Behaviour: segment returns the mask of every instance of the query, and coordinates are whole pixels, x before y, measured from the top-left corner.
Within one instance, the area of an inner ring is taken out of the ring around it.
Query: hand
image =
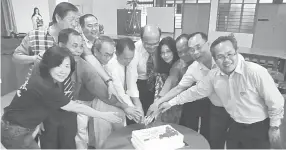
[[[172,107],[168,102],[166,102],[162,103],[159,107],[159,111],[161,111],[163,113]]]
[[[114,123],[118,123],[122,122],[122,120],[119,116],[118,112],[102,112],[101,119],[103,119],[109,122]]]
[[[140,118],[141,118],[141,114],[140,110],[139,110],[134,107],[128,107],[124,109],[124,113],[125,112],[128,117],[129,115],[129,118],[132,118],[135,122],[139,122]]]
[[[281,141],[280,133],[280,129],[279,128],[277,129],[272,128],[274,127],[270,127],[268,134],[269,134],[269,139],[271,144],[274,145],[278,145],[276,144],[281,142],[280,139]]]
[[[144,112],[142,107],[140,106],[139,108],[139,105],[136,109],[140,112],[140,118],[138,122],[137,123],[143,122],[141,121],[144,120]]]
[[[159,103],[157,102],[153,102],[155,103],[151,104],[147,112],[146,116],[151,116],[151,114],[153,114],[157,111],[159,110]]]

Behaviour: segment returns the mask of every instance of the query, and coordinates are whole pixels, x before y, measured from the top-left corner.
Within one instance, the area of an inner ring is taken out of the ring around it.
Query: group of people
[[[57,4],[52,17],[52,24],[46,29],[38,29],[30,31],[13,53],[14,61],[24,64],[31,64],[30,71],[25,82],[17,91],[10,105],[5,108],[1,123],[1,143],[8,149],[31,148],[54,149],[86,149],[90,146],[96,148],[102,148],[106,139],[112,132],[130,124],[139,123],[149,124],[154,118],[158,121],[183,125],[201,133],[209,142],[212,149],[223,149],[226,141],[228,148],[253,148],[257,149],[270,148],[270,143],[278,141],[280,137],[279,127],[284,113],[284,100],[266,69],[257,64],[245,61],[242,55],[237,52],[237,42],[233,36],[223,36],[210,43],[205,33],[199,32],[181,35],[175,39],[171,37],[161,38],[161,29],[153,25],[147,25],[141,28],[140,40],[134,43],[130,38],[123,38],[115,41],[109,37],[99,34],[98,18],[91,14],[80,15],[76,6],[67,2]],[[40,141],[40,147],[35,137],[38,133]]]

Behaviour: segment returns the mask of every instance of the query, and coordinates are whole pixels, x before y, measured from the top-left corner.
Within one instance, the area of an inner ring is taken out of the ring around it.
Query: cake
[[[184,136],[172,127],[173,126],[167,125],[163,125],[159,126],[146,129],[136,130],[132,131],[132,136],[131,141],[134,147],[138,150],[149,150],[156,149],[172,150],[180,148],[184,146]]]

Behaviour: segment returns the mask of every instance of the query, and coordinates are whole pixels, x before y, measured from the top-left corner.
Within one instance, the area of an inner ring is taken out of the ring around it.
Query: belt
[[[268,121],[268,124],[270,119],[269,118],[265,118],[267,119],[257,122],[251,124],[239,123],[233,120],[234,122],[235,123],[239,126],[247,128],[248,127],[254,126],[265,122],[266,124]]]

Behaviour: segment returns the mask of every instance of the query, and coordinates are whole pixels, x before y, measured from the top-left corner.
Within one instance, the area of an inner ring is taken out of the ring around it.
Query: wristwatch
[[[109,82],[114,81],[110,78],[104,82],[108,85]]]

